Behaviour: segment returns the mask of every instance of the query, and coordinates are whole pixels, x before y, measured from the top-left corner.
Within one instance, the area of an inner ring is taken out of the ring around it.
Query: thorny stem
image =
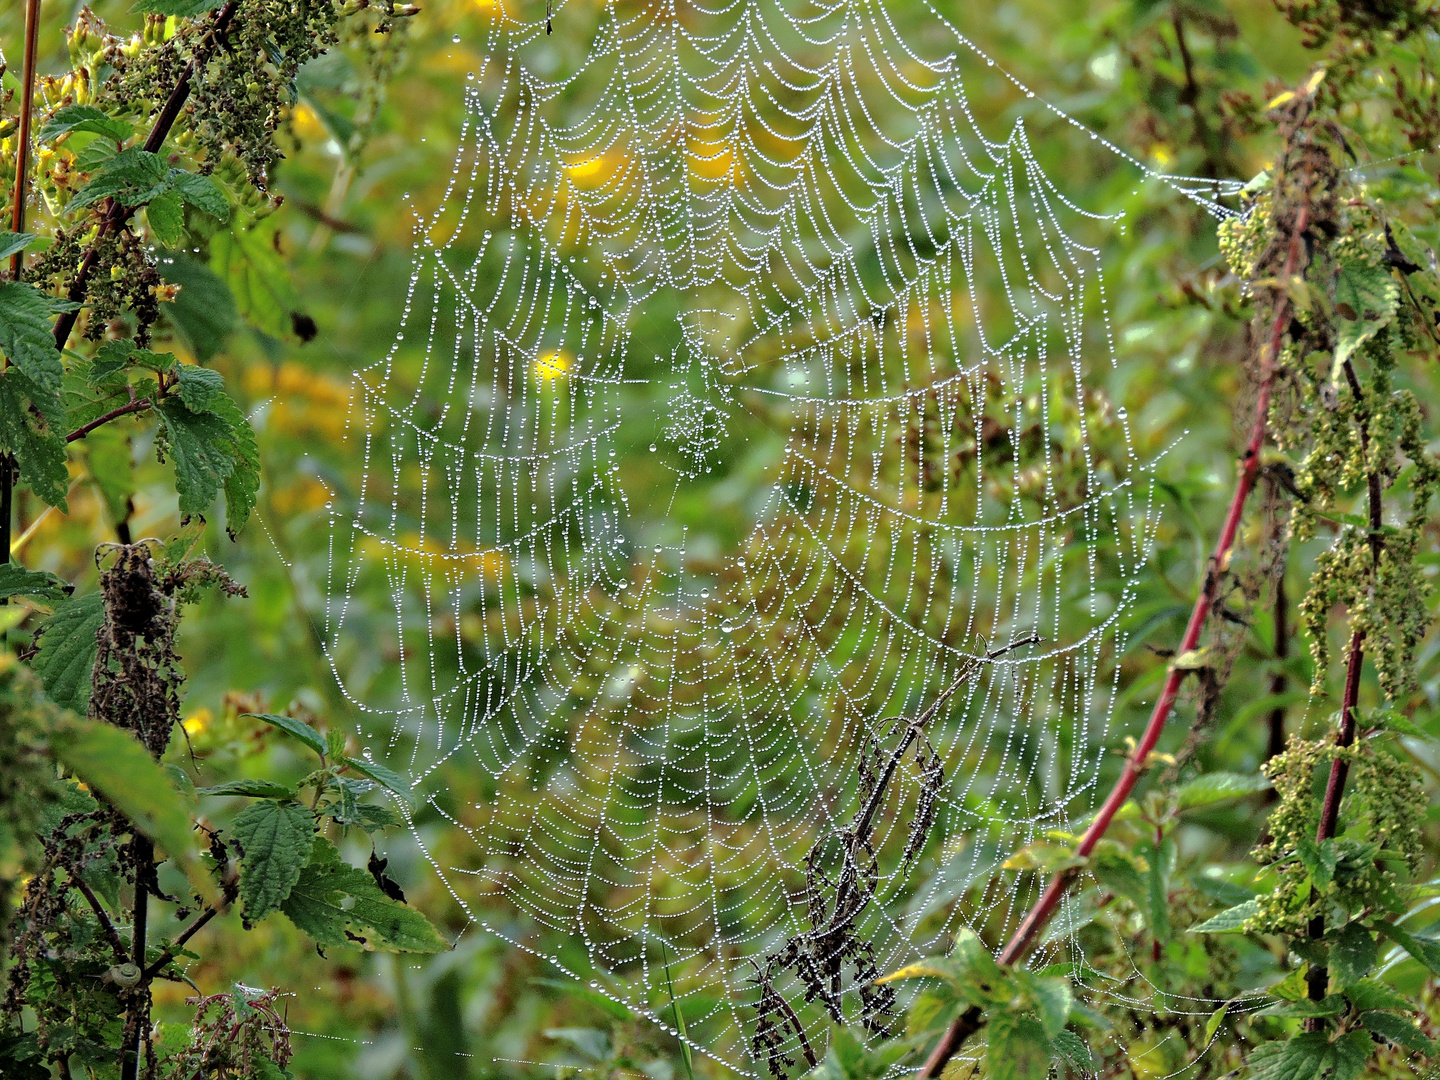
[[[1356,628],[1352,633],[1347,659],[1337,746],[1343,749],[1353,744],[1356,733],[1356,711],[1364,654],[1364,631]],[[1331,763],[1316,836],[1316,843],[1322,843],[1334,837],[1338,823],[1338,814],[1348,776],[1348,762],[1338,755]],[[1383,543],[1382,490],[1379,474],[1372,470],[1367,473],[1369,543],[1372,555],[1372,575],[1378,572]],[[1360,429],[1361,451],[1367,461],[1369,454],[1368,411],[1364,406],[1363,392],[1352,363],[1347,359],[1344,365],[1346,380],[1355,399]],[[1325,997],[1329,981],[1328,966],[1314,966],[1307,975],[1308,996],[1315,1001]],[[1323,938],[1326,929],[1323,912],[1311,919],[1308,930],[1311,939]]]
[[[207,37],[185,68],[155,121],[142,149],[156,154],[163,145],[189,96],[195,75],[203,68],[220,37],[225,33],[237,9],[238,0],[231,0],[218,12]],[[84,254],[68,293],[70,301],[78,303],[83,300],[86,284],[98,254],[98,242],[125,224],[134,210],[112,199],[106,214],[100,224],[95,240]],[[63,349],[78,317],[78,310],[63,313],[58,317],[54,330],[54,339],[57,349]]]
[[[1282,343],[1291,317],[1289,301],[1282,296],[1277,303],[1257,396],[1251,436],[1243,454],[1233,496],[1202,587],[1176,655],[1182,655],[1195,649],[1213,607],[1222,574],[1228,569],[1243,510],[1258,477],[1267,430],[1269,406]],[[1172,665],[1143,734],[1107,798],[1072,854],[1077,862],[1089,857],[1144,771],[1178,697],[1179,687],[1187,672]],[[1056,873],[997,960],[1003,965],[1013,965],[1030,950],[1063,898],[1076,871],[1074,866]],[[960,1014],[947,1029],[917,1075],[920,1080],[935,1080],[965,1040],[982,1026],[983,1014],[973,1007]],[[1303,237],[1308,225],[1308,207],[1300,207],[1281,279],[1287,279],[1297,272],[1304,248]]]

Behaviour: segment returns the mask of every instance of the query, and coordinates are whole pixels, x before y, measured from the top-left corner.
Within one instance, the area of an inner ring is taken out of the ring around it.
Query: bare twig
[[[142,982],[152,981],[159,973],[178,953],[192,937],[232,903],[238,893],[238,880],[232,876],[223,884],[221,898],[214,904],[210,905],[184,930],[166,947],[160,956],[143,971]]]
[[[124,415],[141,412],[151,408],[152,402],[148,399],[141,398],[132,401],[108,412],[75,430],[66,436],[67,443],[81,439],[97,428]]]
[[[107,912],[102,905],[90,886],[76,873],[72,878],[72,882],[85,898],[96,915],[102,930],[118,961],[123,961],[126,957],[126,948]]]

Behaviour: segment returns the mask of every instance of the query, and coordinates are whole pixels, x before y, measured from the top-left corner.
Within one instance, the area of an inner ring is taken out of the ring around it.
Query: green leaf
[[[1373,924],[1373,929],[1377,930],[1397,943],[1408,953],[1431,971],[1440,974],[1440,943],[1426,938],[1419,938],[1394,924],[1381,921]]]
[[[1390,986],[1375,979],[1367,978],[1358,980],[1343,989],[1344,995],[1358,1011],[1388,1010],[1411,1011],[1416,1007],[1412,1001]]]
[[[1398,307],[1399,288],[1388,268],[1382,266],[1374,267],[1360,259],[1341,259],[1336,286],[1336,338],[1333,380],[1339,385],[1343,365],[1364,343],[1372,338],[1391,321]]]
[[[1116,850],[1101,848],[1090,858],[1089,868],[1101,885],[1117,895],[1129,900],[1143,913],[1148,909],[1150,892],[1148,882],[1136,862],[1129,856]]]
[[[414,803],[410,787],[400,775],[385,767],[365,760],[347,757],[343,761],[349,766],[377,783],[398,797],[408,806],[413,807]]]
[[[67,209],[79,209],[106,198],[112,198],[129,209],[144,205],[157,196],[171,189],[168,167],[158,155],[138,147],[132,147],[121,151],[106,162],[95,176],[75,194],[67,205]]]
[[[434,953],[449,948],[425,916],[385,896],[368,872],[344,863],[334,845],[322,837],[316,840],[313,856],[281,908],[294,924],[323,946],[332,947],[354,944],[345,931],[366,939],[366,944],[383,951]]]
[[[258,329],[278,339],[292,336],[295,324],[294,317],[301,309],[299,295],[275,246],[273,227],[257,228],[238,227],[216,234],[211,241],[211,266],[230,289],[241,317]]]
[[[1345,1004],[1341,995],[1332,994],[1319,1001],[1304,998],[1294,1001],[1287,1001],[1275,1004],[1261,1011],[1259,1015],[1287,1018],[1322,1018],[1338,1016],[1345,1010]]]
[[[1148,853],[1149,866],[1144,875],[1147,887],[1145,912],[1147,924],[1154,938],[1162,943],[1171,937],[1171,925],[1169,915],[1169,872],[1174,862],[1176,851],[1173,840],[1167,839]]]
[[[1299,1034],[1284,1042],[1266,1042],[1251,1054],[1249,1062],[1252,1080],[1355,1080],[1363,1071],[1370,1052],[1371,1040],[1365,1032],[1355,1031],[1342,1036],[1332,1042],[1325,1032],[1307,1032]]]
[[[0,599],[21,596],[37,599],[52,605],[62,602],[72,591],[72,586],[53,573],[29,570],[16,562],[0,564]]]
[[[196,794],[204,796],[242,796],[272,799],[294,799],[298,796],[295,788],[267,780],[246,778],[232,781],[209,787],[196,789]]]
[[[43,125],[38,134],[39,142],[51,142],[70,132],[87,132],[103,136],[116,142],[122,142],[133,134],[135,128],[126,121],[111,117],[93,105],[76,104],[62,107]]]
[[[222,223],[228,222],[230,215],[230,207],[223,192],[213,179],[180,169],[171,169],[170,181],[178,195],[186,203],[216,218]]]
[[[182,287],[174,300],[161,305],[161,310],[199,362],[205,362],[222,350],[238,322],[235,301],[228,287],[207,265],[183,253],[165,252],[161,254],[159,269],[163,280]]]
[[[567,1043],[588,1060],[594,1062],[605,1062],[611,1055],[611,1043],[609,1034],[605,1031],[588,1028],[556,1028],[544,1030],[545,1037]]]
[[[1236,905],[1189,929],[1190,933],[1216,933],[1240,931],[1244,929],[1248,922],[1258,914],[1259,906],[1257,900],[1251,900]]]
[[[41,626],[37,651],[30,664],[40,677],[48,697],[58,704],[83,715],[88,706],[92,672],[98,647],[96,636],[104,620],[103,600],[99,591],[66,599]]]
[[[190,814],[162,768],[132,734],[108,724],[72,717],[59,724],[50,739],[56,758],[121,813],[140,831],[189,871],[192,881],[199,883],[208,876],[198,872],[192,849]]]
[[[14,232],[6,230],[0,230],[0,259],[7,258],[16,253],[25,249],[35,241],[36,236],[32,234]]]
[[[1379,1034],[1394,1044],[1416,1051],[1428,1057],[1436,1057],[1437,1049],[1434,1043],[1409,1020],[1389,1012],[1379,1011],[1367,1011],[1359,1017],[1360,1022],[1371,1031]]]
[[[1051,1036],[1051,1043],[1056,1052],[1077,1069],[1088,1073],[1094,1070],[1094,1060],[1081,1036],[1068,1030],[1061,1030]]]
[[[183,518],[208,514],[225,482],[236,469],[232,427],[214,412],[194,413],[177,397],[170,397],[159,402],[157,409],[162,419],[170,455],[174,462],[176,490],[179,496],[179,508]]]
[[[234,456],[234,468],[224,482],[227,533],[233,540],[246,523],[257,503],[261,477],[261,463],[258,444],[248,420],[228,395],[222,395],[212,403],[212,411],[229,425],[231,433],[230,447]]]
[[[1212,899],[1229,907],[1243,903],[1255,897],[1255,890],[1243,885],[1218,877],[1212,877],[1207,874],[1199,874],[1192,878],[1192,883],[1197,890]]]
[[[189,19],[195,18],[222,7],[225,0],[140,0],[135,6],[135,10],[142,13]]]
[[[1366,976],[1373,967],[1377,958],[1377,943],[1371,932],[1361,925],[1353,922],[1343,927],[1339,933],[1328,939],[1330,944],[1329,969],[1341,987],[1349,986]]]
[[[290,894],[308,861],[315,841],[315,818],[311,811],[297,802],[265,800],[249,805],[235,820],[232,833],[242,849],[240,891],[247,920],[253,922],[278,909]]]
[[[624,1021],[634,1018],[630,1009],[623,1003],[573,981],[545,978],[531,978],[531,984],[548,987],[566,995],[586,1002],[616,1019]]]
[[[36,495],[49,505],[68,512],[67,497],[70,482],[65,437],[49,423],[37,424],[28,407],[43,392],[18,368],[13,367],[0,372],[0,449],[14,454],[22,477]]]
[[[217,371],[191,364],[181,364],[174,370],[177,378],[176,392],[185,405],[196,414],[212,412],[218,399],[225,396],[224,377]]]
[[[1318,843],[1302,835],[1297,842],[1297,854],[1318,889],[1323,892],[1328,889],[1333,881],[1339,858],[1339,853],[1333,839]]]
[[[30,383],[28,394],[35,406],[51,425],[63,425],[64,411],[60,395],[64,372],[59,351],[54,344],[52,318],[61,312],[75,309],[77,305],[42,292],[28,282],[0,281],[0,349],[12,364],[16,365]]]
[[[989,1020],[986,1058],[988,1073],[992,1080],[1046,1080],[1050,1070],[1052,1047],[1040,1020],[1028,1015],[1015,1015],[1009,1012],[999,1012]]]
[[[1192,809],[1261,792],[1270,788],[1270,781],[1261,774],[1243,774],[1218,772],[1203,774],[1183,785],[1176,793],[1178,807],[1183,810]]]
[[[325,738],[309,724],[299,719],[279,714],[262,714],[246,713],[242,715],[255,718],[275,727],[300,740],[322,757],[326,756],[327,746]]]
[[[161,193],[152,198],[146,208],[147,221],[156,241],[163,246],[169,247],[179,245],[185,236],[183,201],[179,193],[172,189]]]
[[[1062,978],[1044,978],[1022,970],[1016,970],[1013,977],[1026,991],[1035,1008],[1047,1036],[1053,1036],[1064,1028],[1069,1019],[1073,998],[1069,982]]]

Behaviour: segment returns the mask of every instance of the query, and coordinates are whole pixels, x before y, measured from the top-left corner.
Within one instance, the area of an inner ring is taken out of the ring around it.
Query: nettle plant
[[[399,776],[356,755],[343,734],[293,710],[252,717],[314,755],[314,767],[297,783],[250,778],[197,789],[187,768],[164,760],[179,722],[184,673],[174,642],[183,607],[205,590],[245,592],[197,549],[218,503],[232,538],[253,511],[261,477],[256,438],[219,372],[202,365],[224,345],[216,310],[232,304],[257,332],[308,340],[315,332],[278,255],[270,180],[305,63],[340,45],[359,55],[361,70],[392,71],[394,21],[416,9],[357,1],[292,4],[269,0],[150,0],[135,33],[115,34],[86,8],[67,32],[71,69],[56,76],[35,73],[39,3],[28,2],[26,63],[19,79],[6,72],[0,167],[10,185],[10,229],[0,239],[11,273],[0,285],[0,549],[8,555],[12,497],[17,484],[60,511],[77,482],[96,486],[120,540],[97,550],[98,592],[7,561],[0,568],[3,623],[18,651],[0,656],[0,844],[5,960],[0,1016],[0,1072],[9,1077],[279,1078],[291,1055],[280,990],[194,988],[192,1022],[177,1029],[153,1022],[152,989],[157,981],[184,982],[196,937],[237,901],[245,926],[282,914],[318,946],[436,953],[447,946],[434,927],[411,907],[374,848],[363,868],[344,859],[341,844],[403,823],[410,790]],[[133,446],[141,434],[173,471],[182,530],[168,541],[132,540]],[[378,88],[354,95],[374,105]],[[340,122],[354,145],[357,124]]]

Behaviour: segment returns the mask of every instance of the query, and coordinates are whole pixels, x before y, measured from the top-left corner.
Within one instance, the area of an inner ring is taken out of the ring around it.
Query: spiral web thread
[[[402,328],[387,355],[357,373],[351,437],[363,440],[367,471],[354,498],[333,503],[325,639],[338,679],[362,712],[367,753],[411,774],[434,828],[416,827],[437,871],[474,921],[614,998],[745,1074],[823,1050],[833,1011],[868,1040],[885,1025],[861,990],[869,976],[942,949],[967,924],[997,941],[1034,898],[994,876],[1008,852],[1090,810],[1115,696],[1115,638],[1158,522],[1147,470],[1133,453],[1126,417],[1093,386],[1115,363],[1098,246],[1117,221],[1077,207],[1041,168],[1021,121],[992,141],[972,114],[963,79],[994,64],[935,13],[907,12],[904,34],[883,6],[739,0],[713,8],[674,1],[556,10],[557,41],[541,12],[498,7],[466,92],[467,114],[444,203],[419,221]],[[817,999],[783,951],[787,942],[815,943],[814,901],[828,902],[849,868],[863,895],[831,1000]],[[794,1015],[760,1045],[767,987]],[[902,733],[973,667],[902,756]],[[874,801],[874,826],[856,843],[857,812]],[[896,755],[893,779],[878,785],[877,768]],[[1206,190],[1174,183],[1219,214]]]

